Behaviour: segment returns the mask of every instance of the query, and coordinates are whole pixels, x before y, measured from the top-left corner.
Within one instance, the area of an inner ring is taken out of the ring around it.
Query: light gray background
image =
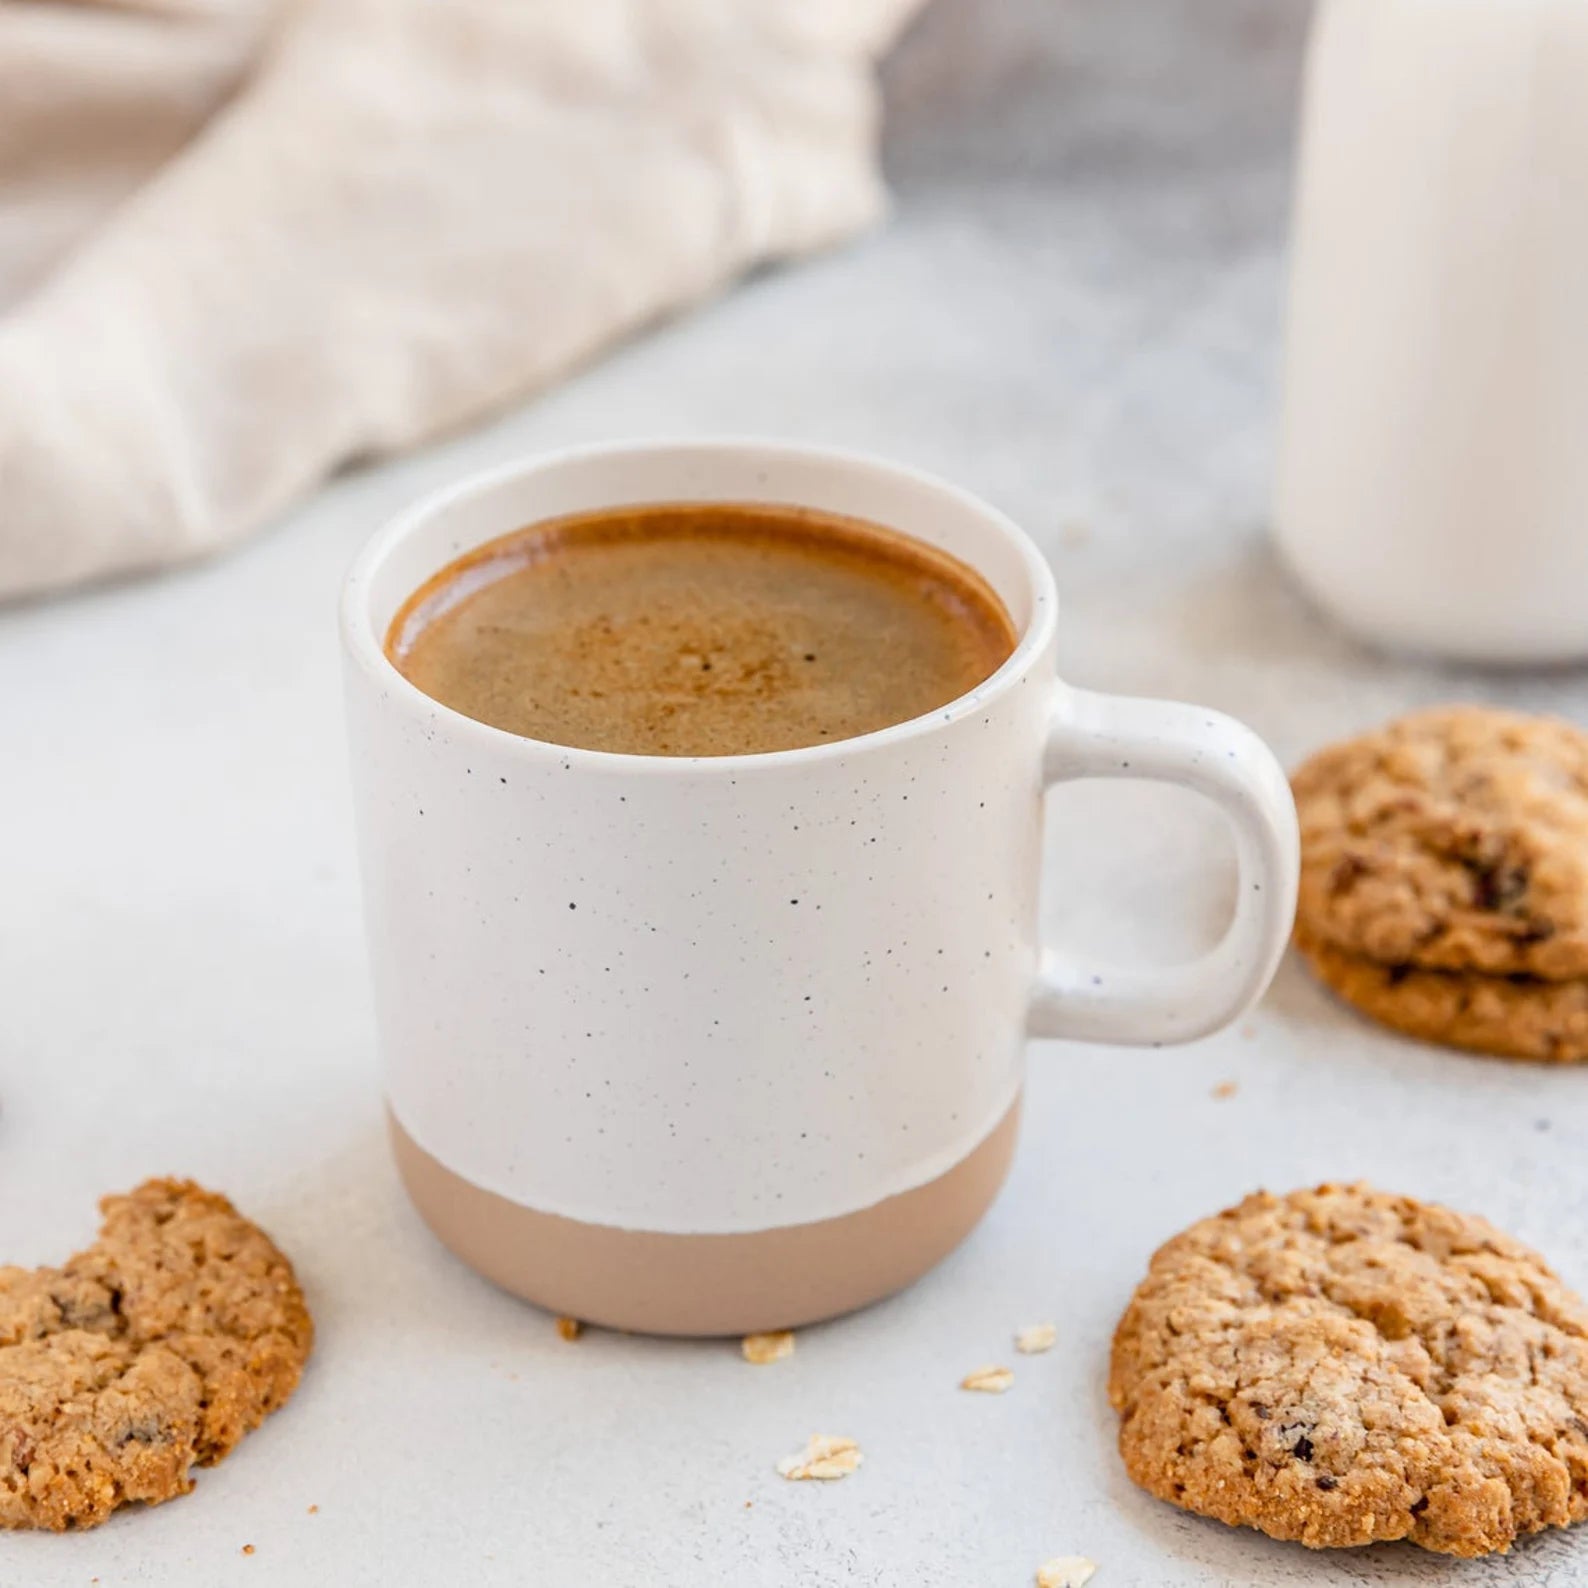
[[[321,1339],[299,1397],[186,1499],[79,1537],[0,1537],[0,1585],[171,1584],[800,1585],[1026,1585],[1045,1556],[1082,1551],[1099,1561],[1098,1588],[1277,1584],[1577,1584],[1588,1580],[1588,1539],[1548,1539],[1488,1564],[1446,1563],[1401,1546],[1323,1558],[1182,1515],[1135,1492],[1118,1466],[1102,1385],[1110,1328],[1156,1242],[1252,1188],[1354,1176],[1490,1213],[1588,1284],[1588,1074],[1487,1062],[1405,1044],[1353,1020],[1289,965],[1251,1022],[1185,1052],[1035,1048],[1024,1146],[1009,1190],[964,1250],[906,1297],[803,1337],[792,1362],[751,1370],[729,1345],[658,1343],[600,1334],[564,1345],[547,1318],[493,1291],[438,1249],[400,1197],[381,1138],[346,789],[333,609],[339,576],[364,536],[415,493],[472,468],[560,443],[662,432],[756,431],[876,449],[958,478],[1022,519],[1055,562],[1066,604],[1064,666],[1085,685],[1198,698],[1247,718],[1285,758],[1419,702],[1467,696],[1588,714],[1584,677],[1451,674],[1368,655],[1316,619],[1289,589],[1264,542],[1293,103],[1305,13],[1279,0],[940,0],[889,68],[894,224],[848,252],[754,282],[731,300],[635,345],[550,397],[424,456],[343,482],[234,557],[172,576],[0,616],[0,1252],[25,1264],[59,1257],[91,1234],[94,1196],[156,1172],[185,1172],[225,1188],[273,1230],[300,1265]],[[1046,909],[1055,929],[1093,949],[1166,956],[1217,926],[1226,850],[1216,824],[1188,801],[1114,786],[1057,795]],[[784,1484],[771,1465],[815,1429],[858,1437],[868,1463],[837,1486]],[[958,1377],[1008,1350],[1014,1326],[1047,1317],[1060,1325],[1055,1353],[1023,1360],[1004,1398],[959,1394]]]

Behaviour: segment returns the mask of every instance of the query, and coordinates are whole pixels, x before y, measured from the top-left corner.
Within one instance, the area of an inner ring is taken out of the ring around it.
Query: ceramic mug
[[[839,452],[751,442],[681,443],[574,449],[514,464],[430,497],[383,528],[356,561],[342,599],[352,763],[384,1086],[398,1167],[413,1201],[441,1239],[490,1279],[552,1310],[606,1325],[660,1333],[736,1333],[798,1324],[858,1307],[906,1285],[966,1236],[1000,1188],[1013,1150],[1028,1035],[1147,1045],[1188,1041],[1234,1020],[1263,992],[1288,938],[1298,871],[1295,813],[1281,768],[1251,731],[1212,710],[1072,690],[1055,677],[1056,594],[1049,566],[1014,522],[962,490],[909,469]],[[669,499],[796,503],[881,522],[950,552],[986,577],[1016,622],[1019,645],[993,677],[939,711],[843,742],[739,757],[673,758],[586,751],[518,737],[461,715],[416,690],[383,654],[383,634],[406,596],[463,552],[531,522],[570,512]],[[1227,935],[1205,958],[1168,970],[1085,963],[1038,947],[1044,788],[1087,777],[1146,778],[1196,789],[1223,808],[1235,835],[1240,895]]]

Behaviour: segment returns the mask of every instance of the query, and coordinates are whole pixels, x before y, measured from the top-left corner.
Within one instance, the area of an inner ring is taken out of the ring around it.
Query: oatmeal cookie
[[[1320,1549],[1406,1539],[1427,1549],[1465,1557],[1506,1550],[1517,1537],[1588,1517],[1588,1311],[1533,1251],[1476,1217],[1359,1186],[1326,1185],[1280,1197],[1261,1192],[1173,1238],[1157,1252],[1115,1332],[1109,1395],[1121,1418],[1120,1449],[1131,1478],[1152,1494],[1191,1511]]]
[[[185,1181],[151,1180],[127,1195],[104,1198],[99,1239],[59,1268],[0,1268],[0,1528],[96,1526],[122,1503],[163,1501],[191,1489],[190,1467],[215,1463],[293,1393],[312,1343],[312,1323],[290,1264],[262,1231],[242,1217],[225,1198]]]
[[[1303,838],[1298,921],[1313,938],[1344,952],[1389,965],[1558,980],[1588,977],[1588,735],[1567,721],[1470,706],[1451,706],[1413,713],[1365,735],[1324,749],[1299,767],[1292,780]]]
[[[1493,1055],[1551,1063],[1588,1061],[1588,979],[1554,981],[1422,969],[1411,965],[1389,965],[1345,952],[1298,927],[1294,944],[1319,980],[1361,1013],[1412,1037]]]

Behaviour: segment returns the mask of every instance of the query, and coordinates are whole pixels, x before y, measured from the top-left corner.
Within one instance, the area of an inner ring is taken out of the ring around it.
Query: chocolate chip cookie
[[[1312,756],[1292,778],[1303,839],[1296,943],[1314,970],[1337,994],[1385,1023],[1420,1037],[1512,1056],[1553,1060],[1588,1059],[1588,736],[1567,721],[1459,705],[1420,712]]]
[[[96,1526],[123,1503],[163,1501],[192,1489],[191,1467],[215,1463],[293,1393],[312,1343],[312,1323],[290,1264],[262,1231],[238,1214],[229,1201],[190,1182],[158,1179],[101,1202],[103,1221],[97,1241],[58,1268],[0,1268],[0,1528]]]
[[[1108,1392],[1121,1417],[1120,1449],[1131,1477],[1146,1490],[1187,1510],[1318,1549],[1406,1539],[1427,1549],[1464,1557],[1504,1551],[1520,1536],[1588,1517],[1588,1311],[1534,1252],[1478,1218],[1360,1186],[1326,1185],[1280,1197],[1261,1192],[1173,1238],[1156,1253],[1115,1333]]]

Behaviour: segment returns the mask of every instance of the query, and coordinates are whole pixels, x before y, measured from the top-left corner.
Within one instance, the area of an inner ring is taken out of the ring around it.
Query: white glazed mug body
[[[352,761],[384,1082],[405,1179],[440,1234],[493,1277],[551,1307],[630,1327],[704,1333],[785,1324],[859,1304],[914,1277],[966,1233],[997,1189],[1012,1145],[1028,1023],[1059,1031],[1072,991],[1085,1035],[1130,1039],[1103,973],[1044,969],[1036,935],[1044,786],[1078,742],[1095,761],[1103,735],[1069,726],[1071,696],[1054,678],[1056,599],[1048,567],[1015,525],[965,493],[910,471],[840,454],[747,443],[681,443],[563,453],[497,472],[416,507],[377,536],[350,575],[343,606]],[[848,741],[771,755],[694,759],[601,754],[519,738],[465,718],[416,691],[383,656],[382,635],[404,598],[448,562],[483,542],[553,514],[648,501],[709,499],[796,503],[885,522],[955,554],[990,580],[1021,635],[1012,658],[986,683],[931,716]],[[1225,1018],[1266,980],[1284,936],[1268,919],[1244,966],[1195,969],[1164,1029],[1171,1040]],[[1208,714],[1198,744],[1220,760],[1219,720]],[[1278,842],[1267,885],[1284,890],[1283,810]],[[1126,1005],[1141,992],[1122,971]]]

